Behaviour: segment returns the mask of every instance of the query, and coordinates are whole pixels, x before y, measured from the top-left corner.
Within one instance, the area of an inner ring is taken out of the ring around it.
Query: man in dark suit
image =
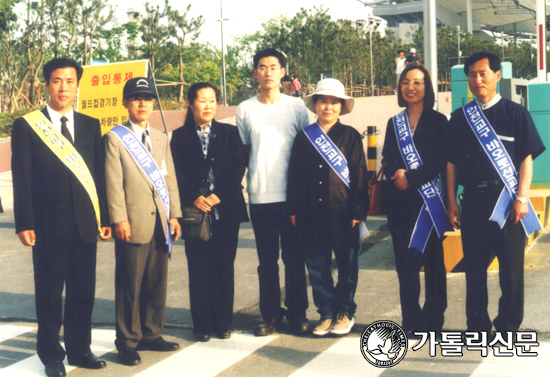
[[[25,118],[19,118],[14,122],[12,136],[12,168],[16,232],[24,245],[32,246],[38,331],[37,340],[37,353],[44,365],[48,376],[66,376],[66,371],[62,362],[67,354],[69,364],[92,369],[104,368],[106,364],[91,352],[91,321],[95,292],[96,254],[98,232],[101,239],[106,240],[111,238],[106,201],[100,125],[98,120],[75,112],[72,106],[83,70],[73,59],[59,58],[48,62],[43,69],[46,88],[50,96],[49,105],[41,112],[56,130],[62,134],[74,147],[87,167],[95,184],[100,211],[101,225],[97,220],[97,214],[90,195],[74,173],[64,164],[62,160],[38,135]],[[60,344],[59,333],[63,321],[62,306],[62,293],[65,284],[66,296],[64,319],[64,337],[66,352]]]

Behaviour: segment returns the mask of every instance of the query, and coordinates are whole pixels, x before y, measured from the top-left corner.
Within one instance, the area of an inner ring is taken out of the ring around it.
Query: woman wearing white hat
[[[319,82],[315,93],[304,98],[305,105],[318,116],[318,121],[299,132],[295,139],[289,164],[287,202],[291,221],[298,229],[300,248],[304,252],[313,292],[314,302],[320,315],[320,321],[313,331],[313,335],[322,336],[330,333],[340,335],[348,334],[353,325],[356,306],[354,299],[358,278],[359,222],[365,220],[369,205],[367,190],[368,183],[365,156],[360,134],[353,128],[340,123],[338,117],[352,111],[355,99],[345,95],[345,88],[338,80],[330,78]],[[338,269],[338,283],[334,286],[331,271],[333,250],[336,258]]]

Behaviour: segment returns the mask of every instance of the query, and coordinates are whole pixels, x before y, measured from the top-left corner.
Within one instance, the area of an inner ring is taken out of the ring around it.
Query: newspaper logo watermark
[[[467,331],[463,333],[458,331],[442,331],[438,337],[436,332],[431,331],[429,332],[414,332],[415,335],[420,337],[418,343],[411,347],[413,351],[418,351],[427,344],[429,348],[429,356],[434,358],[437,354],[437,345],[440,348],[441,356],[446,357],[462,357],[464,348],[468,351],[478,351],[482,357],[487,357],[489,352],[487,348],[491,347],[494,357],[511,357],[515,355],[519,357],[535,357],[539,354],[532,349],[539,346],[536,332],[532,331],[501,332],[497,331],[494,334],[485,332],[473,332]]]
[[[388,368],[398,364],[405,356],[408,348],[408,342],[406,334],[402,328],[394,322],[385,320],[381,320],[373,323],[366,328],[363,332],[360,339],[361,348],[361,352],[364,358],[372,365],[381,368]]]
[[[484,358],[490,353],[495,357],[538,357],[537,347],[541,344],[537,341],[537,333],[533,331],[511,331],[503,332],[497,331],[493,333],[472,331],[463,332],[459,331],[417,331],[413,333],[416,339],[408,339],[404,330],[394,322],[386,320],[381,320],[373,323],[364,330],[360,339],[360,347],[363,357],[372,365],[379,368],[388,368],[398,364],[406,356],[409,340],[413,352],[418,351],[427,346],[430,357],[435,357],[439,354],[443,357],[464,357],[464,351],[477,352]]]

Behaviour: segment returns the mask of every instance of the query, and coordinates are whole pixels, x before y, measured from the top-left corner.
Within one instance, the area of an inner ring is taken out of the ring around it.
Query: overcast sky
[[[270,1],[260,0],[256,1],[250,0],[223,0],[223,19],[230,19],[224,22],[224,41],[226,45],[231,43],[231,37],[247,33],[251,33],[259,29],[261,21],[269,19],[279,14],[286,14],[290,17],[294,16],[301,8],[311,9],[315,6],[321,6],[325,9],[329,9],[329,13],[333,19],[341,18],[354,20],[366,18],[369,9],[357,0],[274,0]],[[206,21],[202,27],[199,39],[200,42],[209,42],[220,48],[221,43],[220,18],[220,0],[170,0],[169,4],[174,8],[183,12],[189,3],[192,3],[191,12],[193,16],[202,15]],[[110,0],[117,5],[117,15],[120,25],[128,20],[126,14],[128,8],[132,7],[139,12],[144,12],[144,0]],[[149,0],[149,4],[163,4],[165,0]]]

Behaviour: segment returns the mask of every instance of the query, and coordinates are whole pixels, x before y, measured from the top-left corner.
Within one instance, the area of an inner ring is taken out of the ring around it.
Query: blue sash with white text
[[[320,125],[316,122],[304,128],[303,131],[314,147],[327,162],[332,169],[346,185],[347,187],[351,189],[350,175],[348,164],[346,158],[338,148],[323,130]],[[362,221],[358,224],[359,228],[359,242],[361,243],[364,237],[370,235],[364,221]]]
[[[159,168],[153,158],[151,154],[143,144],[136,136],[133,132],[126,127],[118,125],[108,131],[113,133],[119,138],[130,154],[136,163],[152,184],[161,200],[167,217],[167,227],[168,225],[166,241],[170,254],[171,252],[171,225],[169,221],[170,219],[170,196],[166,184]]]
[[[464,106],[463,110],[467,121],[500,177],[505,186],[501,193],[489,220],[497,222],[502,229],[510,212],[515,198],[517,194],[519,183],[519,178],[513,162],[505,148],[479,106],[475,99]],[[521,221],[523,227],[527,236],[536,230],[542,230],[542,226],[528,198],[528,213]]]
[[[443,237],[445,232],[453,230],[447,219],[447,212],[445,208],[442,196],[442,184],[440,174],[435,179],[422,185],[418,190],[424,199],[424,203],[421,209],[414,228],[410,241],[409,248],[416,248],[423,253],[433,227],[435,228],[439,238]],[[422,166],[422,162],[413,142],[406,111],[403,111],[392,118],[394,126],[399,149],[408,171],[415,169]]]
[[[308,126],[303,129],[307,137],[316,149],[327,162],[329,165],[348,187],[349,189],[350,187],[349,168],[348,167],[347,161],[342,153],[323,130],[317,122]]]

